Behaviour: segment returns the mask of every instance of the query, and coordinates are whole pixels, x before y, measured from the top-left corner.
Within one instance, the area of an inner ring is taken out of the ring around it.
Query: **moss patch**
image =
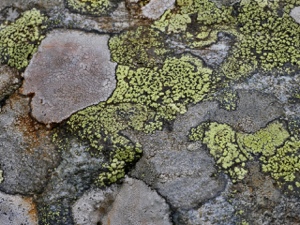
[[[24,12],[19,19],[12,23],[8,24],[9,23],[0,25],[0,63],[8,64],[9,66],[14,67],[20,70],[24,69],[29,63],[29,61],[34,53],[37,51],[37,48],[41,41],[44,37],[44,32],[46,28],[45,24],[48,17],[43,16],[38,10],[32,8],[32,10]]]

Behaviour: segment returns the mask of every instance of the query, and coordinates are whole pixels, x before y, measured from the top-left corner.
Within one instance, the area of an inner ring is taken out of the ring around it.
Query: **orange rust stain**
[[[43,140],[48,134],[47,130],[45,132],[45,127],[37,122],[31,118],[29,114],[25,115],[24,115],[17,117],[16,122],[16,126],[19,131],[22,132],[27,144],[28,144],[27,151],[32,153],[32,149],[37,147],[41,145],[41,140]]]
[[[37,210],[36,205],[32,200],[31,198],[27,197],[24,198],[24,202],[25,202],[30,206],[28,212],[29,218],[30,216],[31,221],[37,224],[38,221],[37,216]]]
[[[20,110],[24,111],[24,113],[20,113],[20,115],[16,117],[14,124],[15,128],[20,132],[23,134],[25,145],[26,143],[26,150],[27,152],[32,154],[33,153],[33,149],[37,147],[42,145],[45,139],[50,136],[50,131],[46,130],[46,126],[39,123],[33,119],[30,115],[30,109],[29,105],[24,105],[21,108],[25,108]],[[20,104],[24,104],[24,98],[17,94],[14,94],[9,100],[9,104],[11,109],[14,110],[20,108],[20,105]]]

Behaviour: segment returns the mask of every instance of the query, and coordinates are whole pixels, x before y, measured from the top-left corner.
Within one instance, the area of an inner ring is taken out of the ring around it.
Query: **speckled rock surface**
[[[12,94],[20,87],[21,83],[21,77],[17,71],[8,67],[9,66],[1,66],[0,69],[0,101],[2,101],[6,98]]]
[[[38,51],[34,56],[30,64],[24,73],[24,77],[23,94],[34,94],[31,102],[32,114],[38,121],[46,124],[53,123],[58,123],[67,118],[73,113],[88,106],[104,101],[109,97],[115,88],[116,82],[114,75],[116,64],[110,61],[110,53],[108,49],[108,35],[104,35],[86,34],[82,32],[74,31],[61,31],[57,30],[48,34],[41,44]]]
[[[0,163],[3,170],[5,171],[3,176],[4,180],[0,185],[0,190],[9,193],[31,194],[40,192],[48,181],[49,172],[59,164],[60,157],[55,147],[51,142],[51,132],[31,118],[29,114],[30,110],[29,103],[30,99],[15,94],[7,101],[0,114],[0,136],[1,140],[0,147]]]
[[[143,182],[135,179],[130,178],[126,178],[111,208],[107,214],[102,220],[102,224],[107,225],[112,224],[119,225],[128,224],[137,225],[141,224],[150,225],[158,224],[165,225],[169,225],[171,224],[169,216],[170,210],[168,205],[162,197],[160,196]],[[122,207],[126,205],[126,208]]]
[[[0,62],[9,64],[0,66],[0,225],[20,224],[49,225],[172,225],[300,225],[300,48],[299,1],[289,0],[268,1],[264,0],[122,0],[0,0]]]
[[[59,6],[63,6],[63,0],[18,0],[14,1],[6,0],[2,0],[0,3],[0,10],[4,9],[6,7],[11,7],[11,6],[24,9],[29,9],[33,7],[34,6],[39,6],[45,9],[48,9]]]
[[[15,225],[19,224],[30,225],[37,225],[38,223],[35,205],[30,197],[22,197],[18,195],[10,195],[0,192],[0,218],[1,224],[6,225]]]
[[[98,189],[93,189],[88,191],[79,199],[73,204],[72,211],[73,215],[75,224],[86,225],[96,225],[100,223],[106,215],[112,208],[115,200],[120,190],[120,186],[113,186],[104,190]]]

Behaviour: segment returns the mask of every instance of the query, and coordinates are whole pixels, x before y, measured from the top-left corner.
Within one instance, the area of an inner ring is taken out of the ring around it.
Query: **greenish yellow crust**
[[[221,124],[214,122],[209,123],[204,123],[199,126],[195,128],[192,128],[189,137],[192,141],[201,140],[205,144],[206,144],[211,154],[214,158],[219,166],[226,171],[232,178],[234,182],[243,179],[247,172],[245,168],[245,162],[249,159],[249,154],[240,149],[237,143],[237,134],[229,125],[225,124]]]
[[[233,48],[230,56],[223,65],[222,69],[226,76],[231,79],[237,79],[245,76],[257,69],[260,69],[267,72],[275,69],[278,71],[290,72],[296,69],[292,67],[299,68],[300,50],[300,26],[289,16],[287,12],[283,12],[282,16],[278,14],[277,10],[279,10],[277,4],[270,3],[270,6],[264,7],[256,1],[249,1],[251,2],[240,7],[237,18],[238,30],[239,34],[238,41]],[[288,6],[282,9],[287,10]]]
[[[300,156],[299,157],[300,141],[298,137],[292,136],[285,127],[284,124],[278,121],[274,121],[267,126],[254,133],[247,134],[249,133],[236,132],[228,125],[215,122],[207,122],[202,124],[195,128],[192,128],[189,137],[192,141],[200,140],[207,146],[211,154],[215,159],[217,164],[231,176],[234,182],[243,179],[247,173],[246,164],[244,164],[250,160],[254,160],[254,156],[258,158],[262,166],[262,171],[268,173],[277,181],[280,186],[284,185],[291,189],[298,188],[299,184]]]
[[[67,6],[74,11],[86,14],[96,14],[94,15],[102,14],[106,14],[108,10],[112,7],[112,4],[110,0],[67,0]]]
[[[217,97],[217,99],[219,103],[219,107],[228,111],[232,111],[236,110],[237,106],[237,103],[239,99],[238,93],[237,92],[230,89],[228,89],[224,88],[219,94]]]
[[[300,56],[300,27],[289,15],[290,9],[295,5],[300,4],[300,1],[291,0],[287,1],[247,0],[241,1],[240,5],[235,10],[233,7],[223,6],[219,9],[214,3],[207,0],[177,0],[178,8],[166,11],[162,17],[151,26],[169,34],[177,33],[181,35],[177,38],[191,48],[201,48],[217,41],[217,36],[218,32],[226,32],[232,34],[236,37],[236,42],[232,49],[228,58],[218,70],[219,75],[224,76],[231,80],[236,80],[248,75],[257,69],[268,72],[276,69],[279,72],[292,72],[299,68]],[[192,21],[196,14],[196,19]]]
[[[0,182],[1,184],[4,180],[3,175],[3,170],[0,170]]]
[[[99,176],[98,183],[102,184],[106,182],[110,183],[123,176],[126,169],[124,165],[130,161],[122,160],[116,162],[115,158],[122,150],[136,154],[135,144],[125,136],[121,135],[121,131],[130,128],[140,131],[151,132],[162,128],[164,122],[175,119],[176,115],[184,113],[188,104],[202,101],[209,95],[215,92],[217,88],[222,83],[224,88],[230,82],[247,76],[257,69],[268,72],[273,70],[289,72],[294,71],[299,67],[300,28],[288,14],[290,9],[299,2],[293,0],[274,2],[255,0],[243,1],[235,7],[223,6],[219,8],[213,3],[207,0],[177,0],[175,9],[167,10],[162,17],[151,25],[127,31],[110,39],[109,44],[112,60],[118,63],[116,75],[118,81],[116,89],[111,97],[105,102],[88,108],[73,115],[68,122],[69,130],[83,140],[87,140],[92,149],[104,152],[109,150],[109,163],[104,166],[106,170]],[[255,155],[259,155],[262,162],[276,161],[273,157],[278,149],[283,146],[290,137],[286,130],[281,123],[273,123],[255,134],[245,134],[237,132],[227,125],[212,122],[192,132],[190,138],[194,140],[202,140],[210,149],[220,168],[226,169],[235,181],[243,179],[247,172],[246,163]],[[217,41],[218,32],[226,32],[235,36],[235,43],[230,52],[229,56],[218,69],[213,70],[204,66],[200,59],[189,54],[183,54],[176,57],[169,56],[177,50],[170,47],[172,42],[181,43],[188,48],[196,48],[200,49]],[[219,99],[221,106],[228,110],[235,110],[237,96],[229,92],[224,94],[224,99]],[[103,1],[81,0],[76,0],[84,4]],[[265,166],[264,171],[269,172],[274,176]],[[262,151],[262,146],[266,146],[266,150]]]
[[[102,152],[108,150],[112,153],[109,158],[110,163],[104,166],[108,171],[101,174],[99,178],[98,183],[102,185],[106,181],[111,184],[113,180],[123,177],[126,166],[132,164],[132,160],[123,159],[118,162],[119,163],[114,173],[118,174],[112,174],[116,157],[121,154],[121,151],[129,151],[133,154],[140,155],[140,148],[134,148],[135,145],[127,138],[121,134],[121,131],[130,128],[140,131],[151,132],[162,128],[164,121],[169,121],[175,118],[177,114],[184,113],[189,103],[196,103],[204,99],[208,93],[214,91],[214,82],[212,76],[212,70],[204,66],[202,60],[187,53],[179,58],[175,57],[167,58],[161,68],[144,68],[132,69],[127,66],[123,66],[119,65],[116,72],[118,83],[117,87],[112,96],[107,101],[94,106],[89,107],[71,116],[67,123],[70,131],[81,139],[88,141],[91,148]],[[134,160],[139,157],[134,157]]]
[[[96,184],[100,186],[103,186],[111,184],[116,182],[120,179],[124,177],[126,172],[127,172],[126,169],[131,166],[141,157],[142,153],[142,151],[141,146],[137,145],[139,146],[128,146],[123,148],[119,148],[114,152],[111,153],[111,156],[109,160],[110,163],[103,166],[105,171],[101,173],[100,174],[98,178],[96,180]]]
[[[112,37],[109,41],[109,46],[111,53],[111,59],[121,65],[125,65],[131,67],[153,67],[162,64],[166,56],[166,54],[172,52],[166,48],[165,40],[162,34],[147,27],[139,27],[135,30],[131,30],[121,34],[117,36]]]
[[[37,50],[37,48],[41,41],[44,37],[43,33],[46,28],[45,24],[47,17],[43,16],[37,9],[33,9],[24,13],[23,13],[21,17],[14,22],[9,24],[0,25],[0,63],[8,64],[9,66],[14,67],[20,70],[24,69],[29,63],[29,61],[32,56]]]

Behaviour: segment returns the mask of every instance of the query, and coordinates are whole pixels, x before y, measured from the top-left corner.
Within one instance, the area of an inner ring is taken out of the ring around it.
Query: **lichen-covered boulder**
[[[67,118],[73,113],[88,106],[104,101],[109,97],[115,88],[116,83],[114,75],[116,64],[110,61],[110,54],[107,43],[109,38],[108,35],[89,34],[77,31],[61,31],[57,30],[50,33],[42,43],[24,73],[24,77],[23,94],[29,95],[33,95],[31,104],[33,117],[39,121],[46,124],[53,123],[58,123]]]

